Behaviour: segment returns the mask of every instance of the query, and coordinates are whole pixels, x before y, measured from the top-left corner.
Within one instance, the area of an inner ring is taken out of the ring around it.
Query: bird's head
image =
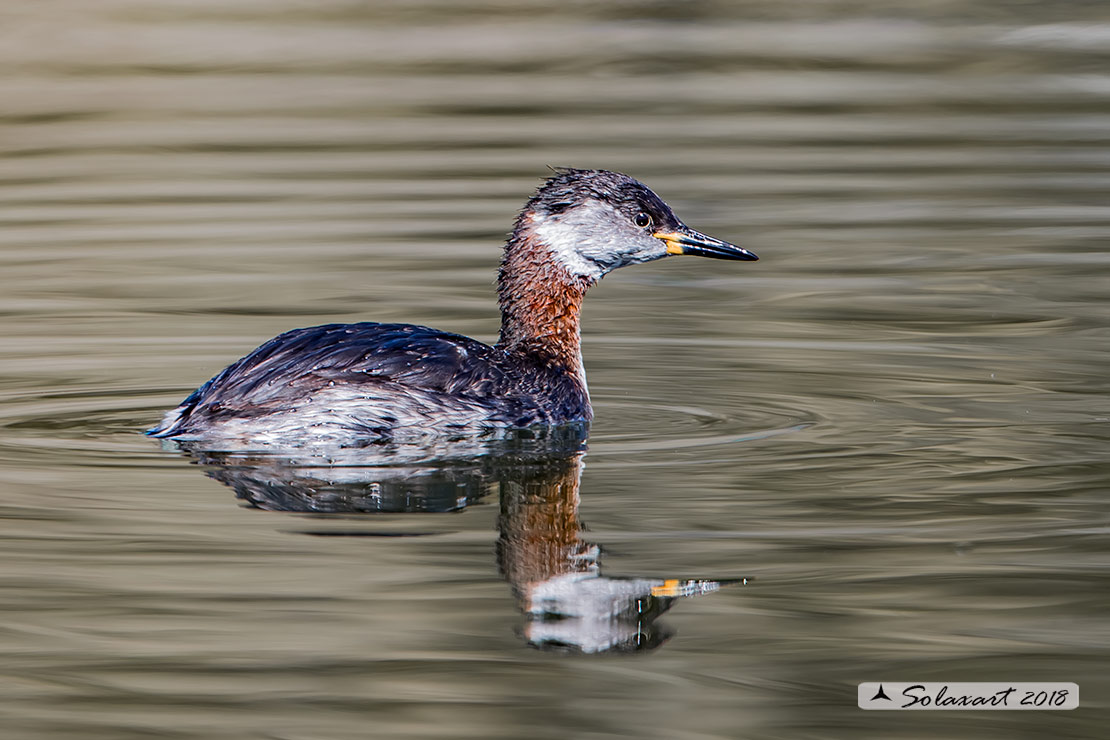
[[[522,210],[516,230],[527,232],[528,238],[538,240],[567,271],[592,283],[616,268],[682,254],[730,260],[757,260],[757,256],[748,250],[703,234],[686,226],[663,200],[645,185],[626,175],[610,171],[560,168],[537,191]]]

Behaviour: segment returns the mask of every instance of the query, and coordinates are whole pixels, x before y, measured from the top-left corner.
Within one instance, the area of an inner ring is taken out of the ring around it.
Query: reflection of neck
[[[580,347],[580,308],[590,282],[587,278],[575,276],[555,260],[549,249],[536,236],[526,218],[522,218],[505,248],[498,279],[499,301],[502,317],[499,347],[535,356],[547,363],[558,365],[575,375],[582,376],[582,361]]]
[[[593,562],[583,556],[590,546],[577,537],[581,528],[577,516],[579,484],[581,469],[581,453],[567,458],[542,463],[501,482],[498,554],[500,569],[519,597],[525,596],[529,587],[559,575],[589,570]]]

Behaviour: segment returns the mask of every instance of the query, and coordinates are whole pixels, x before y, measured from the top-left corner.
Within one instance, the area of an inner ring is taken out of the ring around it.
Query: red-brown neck
[[[572,275],[533,234],[527,223],[521,223],[507,244],[499,272],[498,289],[502,318],[499,347],[536,356],[546,362],[562,366],[570,372],[584,378],[580,346],[580,311],[583,299],[592,282],[588,278]]]

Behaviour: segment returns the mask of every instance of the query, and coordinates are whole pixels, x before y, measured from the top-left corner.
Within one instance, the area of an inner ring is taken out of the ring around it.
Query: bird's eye
[[[651,216],[644,212],[638,212],[633,219],[636,226],[643,228],[650,226],[652,222]]]

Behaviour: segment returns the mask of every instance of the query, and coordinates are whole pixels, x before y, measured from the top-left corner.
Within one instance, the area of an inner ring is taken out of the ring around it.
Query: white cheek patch
[[[606,233],[603,224],[615,222],[620,217],[614,209],[599,203],[591,203],[573,208],[560,216],[537,220],[534,232],[550,251],[558,263],[574,275],[597,281],[614,266],[620,264],[619,251],[611,235]]]

